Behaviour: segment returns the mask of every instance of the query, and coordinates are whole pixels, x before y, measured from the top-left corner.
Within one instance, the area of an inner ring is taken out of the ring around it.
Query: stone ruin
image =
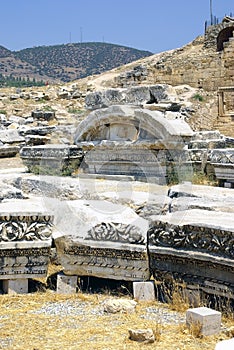
[[[1,258],[0,275],[3,291],[10,294],[21,293],[28,293],[28,283],[30,278],[46,277],[50,258],[50,253],[52,238],[52,228],[53,216],[44,210],[38,211],[38,204],[33,207],[31,202],[28,208],[24,200],[6,202],[1,203],[0,210],[0,252]]]
[[[139,104],[125,104],[127,95],[123,92],[98,95],[98,105],[95,95],[86,99],[96,108],[79,124],[74,137],[74,145],[44,145],[21,148],[20,155],[28,169],[40,176],[29,174],[11,176],[7,183],[27,192],[28,199],[19,199],[24,211],[19,212],[11,207],[12,197],[0,203],[1,222],[1,246],[7,256],[11,256],[10,271],[8,258],[3,259],[0,279],[8,281],[32,277],[45,275],[49,258],[52,236],[58,260],[67,276],[92,276],[131,281],[146,281],[152,276],[159,282],[175,280],[182,281],[191,289],[233,298],[234,294],[233,273],[233,197],[230,189],[233,185],[233,139],[222,136],[219,132],[193,132],[184,119],[183,112],[177,102],[168,100],[165,87],[134,89],[142,96]],[[190,182],[195,173],[217,178],[226,188],[203,187],[205,194]],[[40,202],[42,197],[51,214],[44,209],[33,213],[32,203]],[[179,187],[170,185],[171,181],[185,182]],[[73,175],[65,179],[59,175]],[[138,186],[138,191],[133,190],[134,186]],[[115,105],[116,99],[121,104]],[[26,213],[26,206],[31,209]]]

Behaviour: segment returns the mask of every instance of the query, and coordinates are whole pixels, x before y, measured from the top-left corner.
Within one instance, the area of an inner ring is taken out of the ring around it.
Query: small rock
[[[129,339],[135,341],[143,343],[154,343],[155,341],[155,337],[152,329],[138,329],[136,330],[129,330]]]
[[[135,307],[136,309],[137,302],[133,300],[121,299],[107,299],[109,300],[105,300],[103,304],[104,306],[104,312],[111,313],[119,313],[117,312],[124,313],[131,313],[135,312]]]

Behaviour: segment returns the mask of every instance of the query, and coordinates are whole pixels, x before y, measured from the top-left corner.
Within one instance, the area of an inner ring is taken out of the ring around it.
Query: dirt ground
[[[5,158],[0,158],[0,171],[4,171],[5,169],[18,168],[24,167],[23,163],[20,157],[18,155],[17,157]]]

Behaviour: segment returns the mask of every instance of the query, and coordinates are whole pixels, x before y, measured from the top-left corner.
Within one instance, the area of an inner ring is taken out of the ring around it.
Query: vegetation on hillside
[[[49,76],[65,82],[85,77],[91,75],[98,74],[103,72],[139,59],[151,55],[152,53],[118,45],[106,43],[91,42],[89,43],[79,43],[50,46],[43,46],[25,49],[14,53],[18,58],[36,67],[39,74]]]
[[[31,79],[28,76],[27,78],[23,77],[15,77],[11,75],[9,76],[3,76],[0,72],[0,87],[20,87],[18,88],[25,87],[40,86],[44,86],[45,84],[44,80],[36,81],[35,78]]]

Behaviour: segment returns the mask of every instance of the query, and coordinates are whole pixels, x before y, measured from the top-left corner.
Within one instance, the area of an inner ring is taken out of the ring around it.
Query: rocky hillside
[[[25,49],[14,53],[16,57],[36,67],[40,75],[47,75],[56,79],[66,82],[95,74],[98,74],[111,69],[139,59],[151,55],[152,53],[118,45],[106,43],[91,42],[89,43],[77,43],[53,46],[43,46]]]

